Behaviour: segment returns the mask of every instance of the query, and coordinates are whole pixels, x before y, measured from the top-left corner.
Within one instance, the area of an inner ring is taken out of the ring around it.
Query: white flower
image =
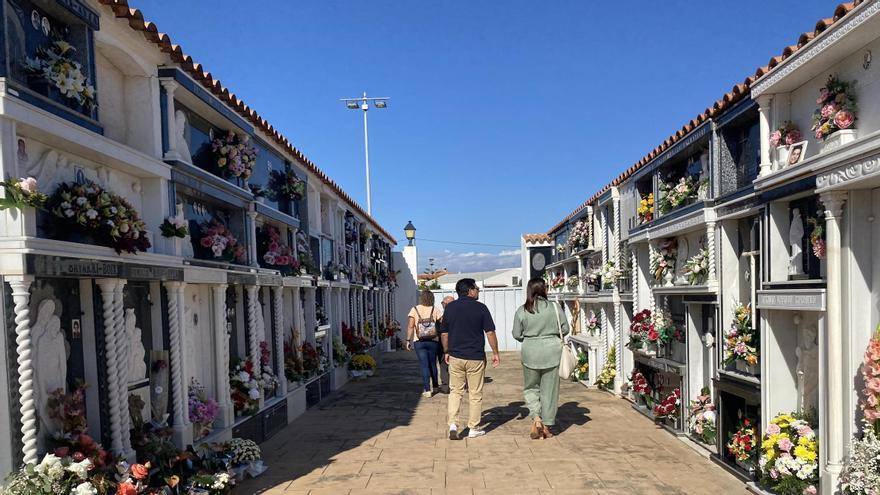
[[[25,192],[29,193],[33,193],[37,191],[37,182],[35,178],[31,177],[20,179],[19,183],[19,187]]]
[[[64,210],[64,213],[66,217],[70,217],[74,216],[75,213],[74,210],[67,208],[69,209]]]
[[[64,469],[61,459],[53,454],[46,454],[42,461],[35,467],[35,471],[40,474],[54,480],[58,479],[63,475]]]
[[[240,371],[238,375],[239,380],[245,383],[247,383],[250,379],[250,374],[245,371]]]
[[[76,486],[71,493],[71,495],[97,495],[97,490],[90,482],[86,481]]]
[[[75,202],[80,206],[84,205],[87,201],[87,198],[83,196],[80,196],[76,198]]]
[[[98,212],[96,210],[92,209],[88,209],[85,214],[90,219],[94,219],[98,216]]]
[[[254,400],[258,400],[260,396],[260,393],[258,389],[254,388],[253,388],[249,390],[248,395],[250,399]]]
[[[67,471],[71,472],[81,479],[85,480],[88,476],[88,472],[92,465],[91,461],[88,459],[84,459],[83,461],[72,463],[66,467]]]
[[[703,411],[703,419],[710,422],[714,422],[715,420],[715,411],[713,410]]]

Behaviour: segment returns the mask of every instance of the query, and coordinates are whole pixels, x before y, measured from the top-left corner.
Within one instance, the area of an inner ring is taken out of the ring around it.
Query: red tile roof
[[[155,24],[144,19],[142,12],[138,9],[130,7],[127,0],[100,0],[98,1],[112,11],[115,17],[126,19],[131,28],[142,33],[147,40],[153,43],[175,63],[195,80],[238,113],[268,135],[280,146],[302,163],[325,184],[331,188],[349,206],[372,224],[376,230],[396,244],[396,239],[391,235],[339,186],[323,172],[274,127],[225,87],[190,56],[185,54],[180,45],[173,44],[171,39],[167,34],[159,32]]]
[[[553,239],[547,234],[544,233],[540,234],[525,234],[522,236],[526,243],[527,244],[553,243]]]
[[[562,220],[551,228],[547,233],[553,233],[586,207],[594,202],[611,187],[619,185],[633,174],[682,138],[707,119],[715,117],[749,94],[751,84],[771,71],[777,65],[792,55],[855,8],[863,0],[857,0],[853,2],[840,4],[836,7],[833,17],[820,20],[816,23],[813,31],[801,34],[796,45],[787,46],[780,55],[772,57],[766,66],[759,67],[753,75],[747,77],[742,83],[738,83],[720,99],[666,140],[659,146],[607,185],[601,189]]]

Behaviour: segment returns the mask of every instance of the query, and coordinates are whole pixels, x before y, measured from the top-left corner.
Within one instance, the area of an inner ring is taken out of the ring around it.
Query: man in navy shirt
[[[465,386],[467,384],[469,400],[468,438],[474,438],[484,435],[485,431],[479,428],[482,409],[482,390],[486,366],[485,342],[487,339],[492,350],[492,366],[497,367],[500,361],[494,323],[487,307],[478,301],[479,290],[474,279],[465,278],[458,281],[456,285],[457,299],[447,305],[440,327],[442,344],[446,352],[445,359],[449,367],[450,383],[449,382],[448,410],[449,438],[453,440],[459,439],[457,423]]]

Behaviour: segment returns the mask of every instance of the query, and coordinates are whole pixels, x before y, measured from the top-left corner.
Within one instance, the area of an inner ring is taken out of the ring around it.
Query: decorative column
[[[248,208],[247,215],[246,227],[248,231],[248,237],[250,240],[247,247],[249,262],[250,266],[258,268],[259,266],[256,249],[256,221],[257,213],[255,209],[255,203],[251,203]]]
[[[593,210],[592,206],[587,206],[587,216],[586,216],[588,235],[588,247],[592,249],[595,245],[593,233]],[[555,251],[555,245],[554,248]]]
[[[757,102],[759,106],[759,118],[760,150],[760,175],[765,176],[772,172],[772,163],[770,157],[769,141],[771,130],[771,109],[772,95],[764,94],[757,97]]]
[[[716,252],[716,238],[715,234],[716,228],[716,223],[713,219],[706,222],[707,234],[708,268],[707,279],[707,284],[711,286],[713,285],[717,285]]]
[[[215,336],[215,361],[216,399],[219,405],[218,421],[220,426],[226,428],[231,427],[234,422],[234,409],[231,401],[229,377],[229,338],[226,314],[226,296],[227,284],[212,285],[213,301],[213,321]]]
[[[113,303],[114,307],[114,322],[116,326],[117,348],[120,356],[124,356],[124,359],[117,359],[117,367],[116,371],[119,378],[119,387],[116,406],[118,407],[122,432],[123,454],[125,458],[132,462],[136,459],[136,454],[132,448],[130,435],[131,427],[131,420],[128,403],[129,392],[128,388],[129,384],[128,374],[131,344],[125,331],[124,311],[124,288],[126,284],[125,280],[119,279],[113,293],[114,297]]]
[[[118,402],[121,386],[117,371],[119,359],[117,339],[118,341],[115,305],[115,291],[118,284],[118,279],[99,279],[95,281],[101,292],[106,369],[108,394],[110,403],[108,406],[110,426],[111,450],[115,455],[124,455],[123,428]]]
[[[31,276],[6,277],[12,291],[13,305],[16,340],[17,367],[19,387],[19,409],[21,417],[22,451],[24,464],[35,464],[39,461],[37,443],[37,414],[34,396],[34,390],[32,352],[33,351],[29,303],[30,297],[29,288],[33,280]]]
[[[192,157],[182,157],[171,143],[175,137],[173,134],[177,128],[176,123],[176,110],[174,100],[174,93],[179,85],[177,82],[171,79],[161,79],[160,83],[165,91],[165,101],[166,113],[164,126],[168,136],[168,149],[164,151],[164,160],[183,160],[189,162]]]
[[[280,393],[283,397],[287,392],[287,382],[284,370],[284,326],[283,303],[283,286],[271,287],[272,296],[273,316],[273,323],[274,333],[273,333],[275,352],[275,373],[278,380]]]
[[[250,353],[249,357],[256,370],[259,369],[261,356],[258,337],[257,319],[258,303],[258,287],[254,285],[247,285],[244,287],[246,292],[247,324],[247,336]]]
[[[844,426],[851,419],[844,417],[844,404],[849,402],[848,386],[849,378],[844,375],[844,343],[842,301],[842,286],[841,223],[844,204],[847,198],[847,192],[830,192],[819,195],[825,209],[826,251],[826,264],[827,268],[826,287],[827,306],[826,313],[826,329],[824,342],[826,361],[823,366],[826,376],[827,390],[819,395],[824,399],[825,422],[823,434],[826,455],[821,491],[825,493],[833,493],[837,486],[837,481],[844,461],[845,449],[848,440],[844,435]]]
[[[648,288],[648,304],[652,314],[656,312],[656,302],[653,291],[652,284],[649,279]],[[649,277],[653,279],[653,273],[651,273],[651,262],[658,253],[656,252],[654,244],[649,242],[649,264],[648,268],[649,272]]]
[[[184,347],[183,329],[185,328],[184,315],[184,290],[186,283],[174,281],[164,283],[166,291],[169,329],[170,365],[170,376],[173,411],[172,422],[175,443],[179,448],[183,448],[192,443],[192,430],[188,415],[188,398],[186,378],[182,354]]]
[[[299,348],[302,344],[302,334],[304,327],[304,319],[303,315],[304,309],[301,300],[301,289],[298,287],[292,287],[293,311],[293,332],[292,339],[294,347]]]

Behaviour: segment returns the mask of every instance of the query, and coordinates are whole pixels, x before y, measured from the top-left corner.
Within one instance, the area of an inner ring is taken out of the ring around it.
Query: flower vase
[[[785,168],[788,166],[789,152],[789,147],[785,145],[781,146],[776,146],[776,170],[780,170]]]
[[[737,371],[748,374],[756,376],[758,375],[759,370],[758,366],[748,364],[742,360],[738,359],[735,362],[735,367]]]
[[[664,282],[663,285],[665,287],[670,287],[674,286],[674,277],[673,270],[667,268],[666,272],[663,277]]]
[[[857,133],[856,129],[842,129],[844,130],[839,130],[826,137],[822,144],[822,153],[831,151],[856,140],[857,138]]]

